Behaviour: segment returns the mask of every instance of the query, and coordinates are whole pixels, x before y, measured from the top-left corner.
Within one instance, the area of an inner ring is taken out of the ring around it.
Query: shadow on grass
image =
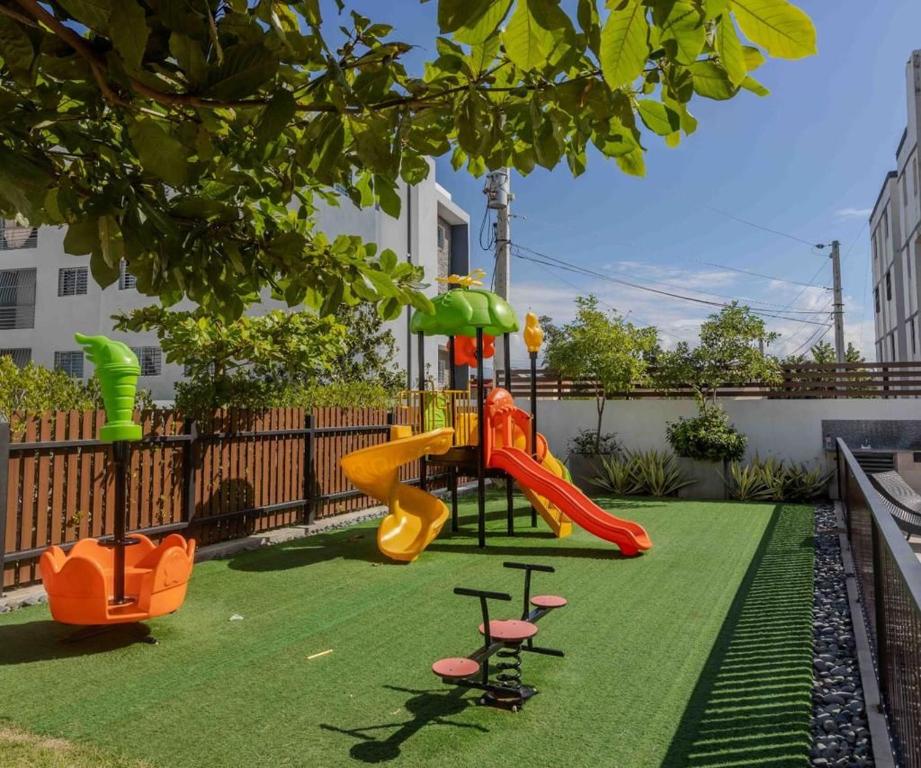
[[[779,505],[775,510],[710,653],[662,764],[663,768],[734,766],[782,768],[803,768],[809,764],[812,670],[812,618],[813,548],[811,511]]]
[[[551,556],[582,558],[617,559],[622,557],[616,547],[602,548],[580,548],[559,545],[551,531],[531,528],[529,520],[525,519],[526,508],[518,508],[516,512],[515,537],[508,537],[504,527],[498,528],[496,523],[505,521],[505,510],[487,512],[487,546],[485,550],[477,546],[477,517],[475,513],[459,516],[460,530],[451,532],[449,519],[439,537],[426,548],[430,552],[478,553],[542,557]],[[281,571],[339,559],[361,560],[373,564],[405,568],[407,564],[390,561],[379,552],[376,541],[376,531],[368,528],[350,528],[293,540],[257,550],[244,552],[230,559],[229,566],[232,570],[251,572]],[[542,546],[509,544],[513,539],[547,542]]]
[[[472,704],[470,700],[463,698],[466,688],[457,688],[449,692],[439,691],[421,691],[390,686],[385,686],[389,689],[414,694],[405,702],[404,707],[413,716],[408,720],[348,729],[326,724],[320,724],[321,729],[347,735],[360,740],[349,749],[352,759],[367,763],[387,762],[399,758],[403,744],[422,729],[432,725],[439,725],[471,729],[488,733],[488,728],[479,725],[453,721],[445,719],[460,713]],[[396,729],[384,739],[375,738],[374,731]]]
[[[79,627],[60,624],[51,620],[41,620],[19,624],[0,625],[0,666],[30,663],[54,659],[72,658],[110,652],[143,641],[150,633],[149,627],[143,623],[112,625],[100,633],[81,639],[75,639],[75,635],[81,631]]]

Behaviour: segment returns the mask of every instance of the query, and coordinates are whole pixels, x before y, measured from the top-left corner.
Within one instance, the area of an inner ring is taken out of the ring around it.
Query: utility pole
[[[495,237],[495,269],[494,273],[495,293],[508,301],[510,292],[510,202],[512,198],[510,191],[510,168],[502,168],[488,174],[484,192],[487,196],[487,207],[496,211],[497,215]],[[502,380],[499,375],[500,369],[504,368],[505,355],[504,342],[501,337],[496,337],[494,361],[495,378],[497,383]]]
[[[831,254],[833,273],[833,307],[835,335],[835,346],[837,362],[844,363],[846,358],[845,348],[843,312],[844,308],[842,294],[840,260],[840,244],[838,240],[833,240],[831,244]]]

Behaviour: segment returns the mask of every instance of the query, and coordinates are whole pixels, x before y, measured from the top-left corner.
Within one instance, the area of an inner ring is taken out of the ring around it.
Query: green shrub
[[[741,500],[769,500],[781,502],[798,502],[811,501],[824,495],[833,473],[802,463],[798,464],[774,458],[763,460],[756,458],[746,466],[734,461],[731,466],[729,479],[724,477],[724,481],[732,497]]]
[[[689,418],[683,418],[668,424],[666,435],[669,443],[678,456],[709,461],[738,461],[743,458],[748,438],[739,432],[729,422],[728,416],[722,408],[711,403],[703,403],[697,416]]]
[[[677,495],[678,491],[696,482],[685,475],[675,461],[675,457],[669,453],[652,450],[632,454],[635,465],[635,470],[638,483],[648,495],[661,497]]]
[[[641,493],[642,489],[638,481],[636,471],[636,463],[632,455],[626,454],[622,456],[602,456],[600,464],[600,473],[592,478],[592,483],[600,489],[619,496]]]
[[[675,462],[673,455],[663,452],[650,450],[641,452],[624,452],[620,457],[603,457],[601,463],[601,472],[591,480],[599,488],[617,495],[630,495],[675,496],[681,489],[696,482],[687,478]]]
[[[579,455],[617,456],[622,449],[615,433],[605,433],[598,436],[595,430],[589,429],[581,429],[577,435],[570,440],[570,452]]]

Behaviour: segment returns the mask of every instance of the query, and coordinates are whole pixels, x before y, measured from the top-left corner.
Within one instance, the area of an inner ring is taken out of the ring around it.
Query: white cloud
[[[872,212],[872,208],[864,208],[846,207],[835,211],[835,215],[840,218],[858,218],[865,219],[869,217]]]

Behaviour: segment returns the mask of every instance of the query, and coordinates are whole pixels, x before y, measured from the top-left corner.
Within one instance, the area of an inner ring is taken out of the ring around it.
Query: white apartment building
[[[114,313],[131,310],[157,301],[137,292],[132,275],[123,270],[118,282],[104,290],[95,284],[89,271],[89,257],[68,256],[63,249],[64,229],[55,227],[23,228],[12,222],[0,222],[0,354],[10,355],[21,366],[29,361],[65,370],[75,377],[86,378],[92,374],[92,366],[73,339],[74,331],[106,335],[124,341],[136,351],[143,371],[138,385],[150,390],[156,400],[171,400],[175,382],[183,377],[182,366],[165,362],[154,333],[115,333],[110,318]],[[322,206],[318,213],[318,228],[330,235],[355,234],[423,267],[431,295],[440,289],[434,278],[455,272],[465,275],[469,270],[469,216],[434,179],[434,165],[426,181],[412,187],[401,185],[402,204],[400,217],[395,219],[376,208],[358,209],[345,198],[339,207]],[[408,314],[390,324],[397,341],[398,363],[416,381],[417,340],[409,337]],[[444,339],[427,339],[426,361],[442,381],[446,377],[448,357]],[[256,315],[284,305],[269,299],[250,309]],[[191,308],[188,302],[178,308]]]
[[[871,248],[876,347],[877,361],[921,361],[921,300],[921,179],[921,159],[918,152],[921,139],[921,50],[915,50],[906,64],[907,123],[896,152],[896,170],[888,172],[870,218]]]

